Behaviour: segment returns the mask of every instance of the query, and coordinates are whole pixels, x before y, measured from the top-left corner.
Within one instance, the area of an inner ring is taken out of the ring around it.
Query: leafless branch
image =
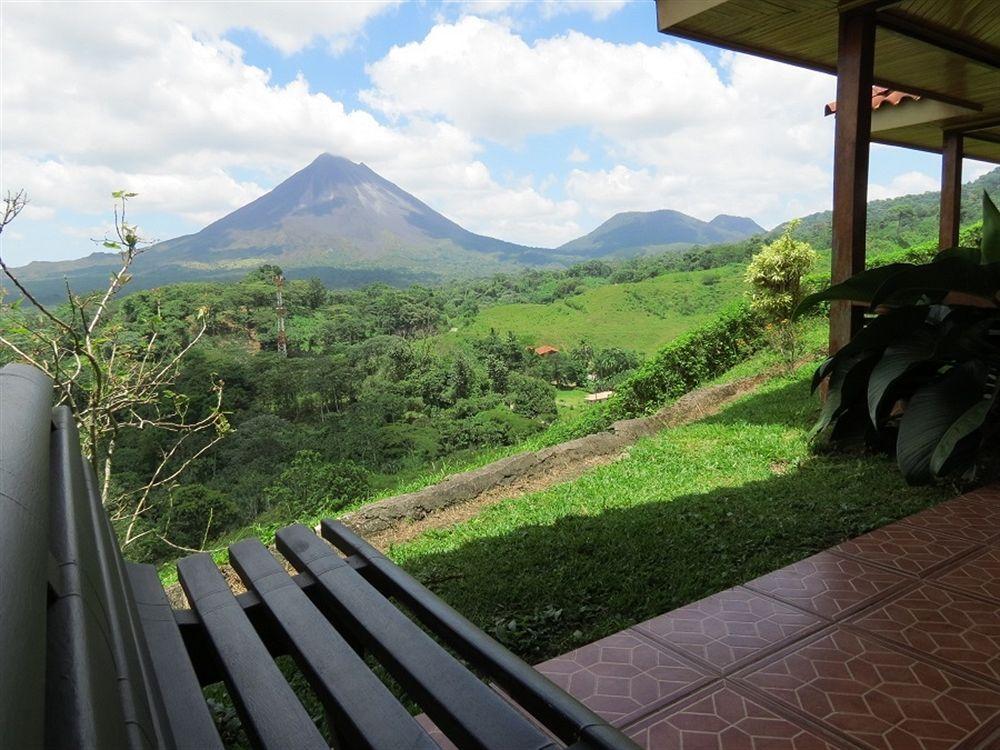
[[[57,402],[70,405],[79,428],[83,451],[101,480],[102,500],[116,522],[125,523],[123,546],[153,533],[154,528],[139,528],[139,521],[150,509],[156,491],[169,488],[196,461],[221,440],[230,428],[222,407],[222,381],[213,384],[214,406],[194,420],[189,418],[188,400],[170,393],[185,358],[204,336],[208,324],[203,311],[199,311],[197,332],[184,344],[174,347],[162,342],[154,330],[137,346],[113,315],[114,301],[131,278],[130,269],[143,244],[136,227],[126,222],[127,201],[135,194],[116,191],[114,240],[105,239],[104,244],[118,249],[123,261],[100,294],[76,295],[66,283],[67,312],[64,317],[50,309],[35,296],[0,257],[0,269],[40,317],[3,329],[0,344],[20,359],[43,370],[53,379]],[[115,488],[113,480],[121,430],[154,430],[172,437],[151,474],[135,486]],[[0,232],[16,218],[28,201],[23,191],[6,197],[0,217]]]

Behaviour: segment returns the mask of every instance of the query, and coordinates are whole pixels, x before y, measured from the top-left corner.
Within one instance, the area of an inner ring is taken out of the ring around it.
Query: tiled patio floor
[[[804,750],[835,748],[875,748],[879,750],[944,750],[952,748],[1000,749],[1000,487],[962,496],[727,591],[640,624],[539,665],[537,669],[648,748],[692,750]]]

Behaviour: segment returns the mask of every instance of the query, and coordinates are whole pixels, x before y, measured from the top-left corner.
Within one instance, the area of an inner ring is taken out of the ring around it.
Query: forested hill
[[[938,235],[940,192],[933,191],[927,193],[908,195],[895,198],[870,201],[868,205],[867,228],[867,245],[869,254],[907,247]],[[982,194],[985,189],[995,201],[1000,200],[1000,166],[973,181],[966,183],[962,189],[962,226],[982,220]],[[796,234],[800,239],[810,242],[816,250],[829,250],[831,245],[832,227],[832,211],[825,211],[805,216]],[[772,231],[769,236],[777,236],[784,229],[783,224]]]
[[[617,214],[586,235],[560,246],[557,251],[564,255],[591,257],[624,257],[697,244],[712,244],[742,240],[752,235],[766,232],[763,228],[747,217],[720,215],[707,222],[677,211],[664,209],[646,212],[625,212]]]

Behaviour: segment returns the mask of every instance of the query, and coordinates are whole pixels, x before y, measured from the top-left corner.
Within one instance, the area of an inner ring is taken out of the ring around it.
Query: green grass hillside
[[[672,272],[635,283],[610,284],[590,289],[580,294],[548,304],[521,303],[492,306],[481,310],[471,324],[459,330],[461,334],[484,335],[492,329],[502,333],[515,330],[519,338],[537,344],[549,344],[563,349],[573,347],[583,340],[596,347],[615,346],[649,354],[682,333],[710,319],[722,308],[743,295],[743,267],[737,264],[704,271]]]
[[[933,504],[956,492],[947,486],[908,488],[887,459],[865,455],[817,455],[810,451],[807,437],[820,403],[809,391],[812,364],[789,377],[777,377],[762,389],[705,420],[663,432],[634,446],[627,458],[592,471],[577,480],[497,504],[468,521],[433,531],[390,549],[389,555],[462,613],[530,661],[539,661],[760,575]]]

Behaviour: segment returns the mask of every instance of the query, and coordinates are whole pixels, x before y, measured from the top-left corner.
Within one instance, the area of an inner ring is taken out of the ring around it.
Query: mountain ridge
[[[426,283],[533,267],[563,266],[593,258],[626,256],[648,251],[650,247],[680,249],[697,244],[743,239],[751,230],[764,231],[749,218],[721,215],[707,223],[671,209],[618,214],[589,234],[556,248],[528,247],[469,231],[365,165],[325,152],[266,193],[195,232],[154,244],[134,261],[131,288],[146,288],[176,281],[233,279],[266,262],[281,265],[290,277],[315,275],[331,286],[353,287],[381,280],[395,284]],[[94,253],[82,259],[32,263],[18,269],[23,279],[43,288],[43,296],[63,295],[63,276],[67,276],[79,292],[101,287],[119,260],[116,253]],[[591,237],[609,226],[617,227],[614,236]]]
[[[679,249],[698,244],[712,244],[742,240],[754,234],[763,234],[766,230],[751,219],[721,214],[706,222],[671,208],[645,212],[633,211],[617,213],[592,231],[556,248],[560,253],[590,257],[625,257],[673,247]]]

